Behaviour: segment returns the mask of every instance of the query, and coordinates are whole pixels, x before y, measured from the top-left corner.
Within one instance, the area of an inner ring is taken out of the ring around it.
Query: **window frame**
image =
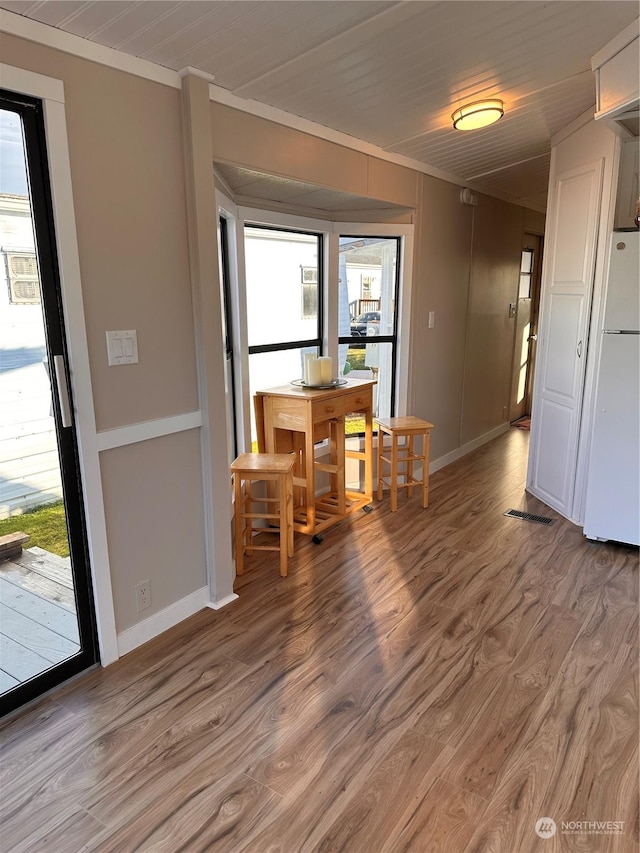
[[[390,417],[394,417],[397,411],[396,402],[396,390],[399,378],[397,368],[398,320],[400,301],[400,287],[402,272],[401,268],[402,244],[401,236],[392,236],[373,233],[366,235],[367,239],[396,240],[396,261],[395,280],[393,288],[393,301],[395,306],[393,320],[393,331],[391,335],[375,335],[375,342],[381,344],[390,343],[392,347],[391,366],[392,373],[391,378],[391,394]],[[338,336],[338,345],[345,344],[354,344],[363,346],[362,337],[348,336]],[[345,238],[361,237],[366,236],[361,234],[353,234],[340,229],[338,240]]]
[[[324,234],[315,230],[287,227],[262,223],[258,224],[246,220],[243,224],[243,240],[246,240],[246,228],[276,232],[297,234],[316,237],[318,243],[317,286],[318,290],[317,337],[302,340],[296,339],[278,343],[251,345],[247,344],[248,355],[276,352],[318,346],[319,355],[323,355],[324,335],[324,313],[323,309],[325,301],[324,257]],[[245,306],[246,304],[246,265],[245,267]]]

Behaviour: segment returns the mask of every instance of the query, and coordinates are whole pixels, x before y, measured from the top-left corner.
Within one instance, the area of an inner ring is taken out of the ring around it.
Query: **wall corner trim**
[[[215,601],[208,601],[206,606],[212,609],[217,610],[221,609],[239,598],[238,594],[233,593],[219,600]]]
[[[203,609],[210,603],[210,592],[208,585],[200,588],[137,624],[118,634],[118,651],[120,656],[124,655],[154,638]]]

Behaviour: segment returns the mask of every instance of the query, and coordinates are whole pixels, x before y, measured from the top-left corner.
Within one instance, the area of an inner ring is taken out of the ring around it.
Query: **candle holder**
[[[329,383],[321,384],[312,384],[302,379],[291,380],[290,384],[297,387],[307,388],[317,390],[327,390],[347,384],[347,380],[342,378],[332,379]]]

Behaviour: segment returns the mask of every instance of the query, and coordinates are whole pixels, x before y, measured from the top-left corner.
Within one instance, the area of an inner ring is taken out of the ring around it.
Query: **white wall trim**
[[[210,603],[210,587],[206,585],[184,597],[119,634],[117,638],[119,656],[125,655],[203,609]]]
[[[104,666],[118,659],[118,650],[101,477],[83,301],[65,113],[63,85],[61,81],[9,66],[0,65],[0,76],[5,87],[43,100],[54,220],[70,371],[70,379],[73,395],[86,519],[88,542],[101,662]]]
[[[131,444],[202,427],[202,416],[200,411],[194,411],[188,413],[156,419],[97,432],[97,444],[99,452]]]
[[[429,470],[430,474],[434,473],[444,467],[454,462],[492,440],[509,431],[511,425],[508,421],[497,427],[431,462],[429,466]]]
[[[6,89],[53,102],[65,103],[64,86],[62,81],[16,67],[3,64],[0,67],[0,84]]]
[[[95,43],[83,38],[17,14],[4,10],[0,10],[0,30],[8,34],[56,49],[69,54],[168,86],[181,89],[181,81],[178,73],[159,65]]]

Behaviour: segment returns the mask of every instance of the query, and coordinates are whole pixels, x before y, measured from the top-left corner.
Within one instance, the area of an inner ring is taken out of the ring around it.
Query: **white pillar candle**
[[[303,380],[305,384],[309,384],[309,369],[308,365],[310,360],[317,357],[312,353],[306,353],[304,356],[304,363]]]
[[[308,384],[311,386],[322,384],[322,372],[319,358],[313,357],[308,360],[308,377],[309,375]]]
[[[333,370],[332,363],[332,358],[328,356],[318,358],[319,363],[320,361],[321,373],[321,384],[330,384],[333,378],[332,374]]]

